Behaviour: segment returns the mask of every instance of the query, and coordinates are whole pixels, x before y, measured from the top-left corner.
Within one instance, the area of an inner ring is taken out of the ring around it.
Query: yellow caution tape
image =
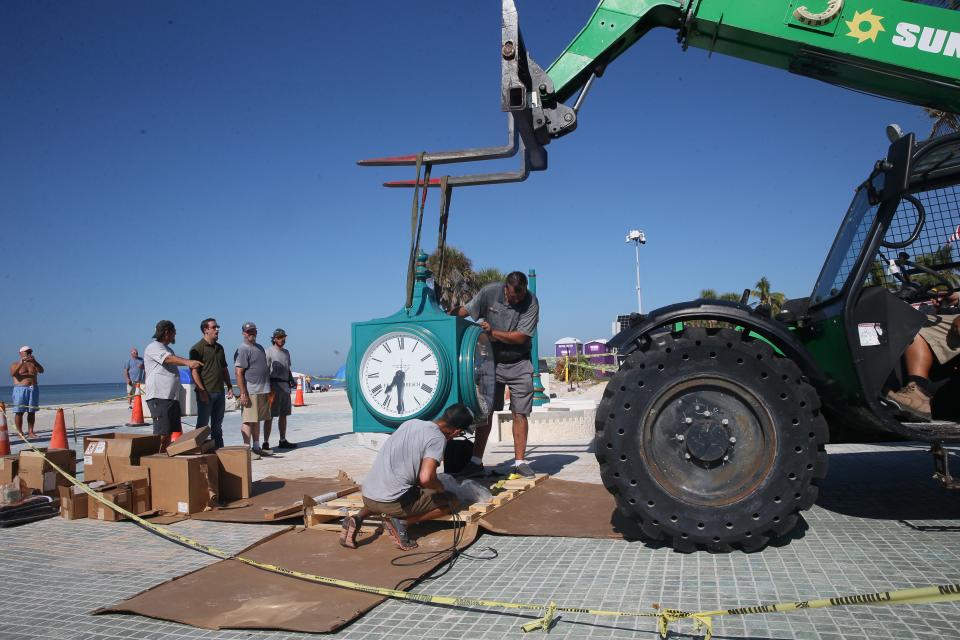
[[[29,447],[38,454],[60,474],[94,499],[158,535],[221,559],[231,559],[266,571],[327,585],[403,600],[468,608],[483,607],[527,611],[545,611],[542,617],[521,627],[524,632],[540,630],[548,633],[557,613],[577,613],[598,616],[646,618],[657,618],[657,630],[662,638],[666,637],[671,623],[687,620],[693,621],[695,632],[702,632],[705,640],[712,640],[712,618],[722,616],[737,616],[788,612],[844,606],[873,605],[920,604],[960,601],[960,583],[864,594],[708,611],[692,612],[675,609],[660,609],[658,605],[654,605],[655,612],[630,612],[577,607],[558,606],[553,602],[546,604],[521,603],[476,598],[443,596],[409,592],[306,573],[230,554],[177,533],[165,527],[153,524],[117,505],[46,458],[43,452],[32,445],[14,425],[15,430]]]

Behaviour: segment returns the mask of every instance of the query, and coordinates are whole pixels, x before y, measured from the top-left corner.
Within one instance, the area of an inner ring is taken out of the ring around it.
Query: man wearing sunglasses
[[[37,376],[45,371],[34,357],[32,347],[24,346],[19,349],[19,360],[10,365],[10,373],[13,379],[13,387],[12,404],[14,405],[15,423],[17,430],[22,433],[23,414],[27,412],[28,431],[27,438],[35,438],[35,422],[36,412],[39,406],[39,394]]]
[[[224,447],[222,427],[226,399],[233,399],[233,389],[222,345],[218,342],[220,327],[215,318],[206,318],[201,323],[202,338],[191,347],[189,354],[190,359],[202,362],[202,367],[191,371],[197,397],[197,427],[210,426],[212,437],[217,448]]]

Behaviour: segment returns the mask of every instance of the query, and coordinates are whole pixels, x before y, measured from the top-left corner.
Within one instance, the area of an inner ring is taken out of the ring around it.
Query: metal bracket
[[[946,489],[955,490],[960,490],[960,480],[951,476],[949,469],[949,452],[939,443],[934,443],[931,448],[931,453],[933,454],[935,471],[933,477],[940,482]]]

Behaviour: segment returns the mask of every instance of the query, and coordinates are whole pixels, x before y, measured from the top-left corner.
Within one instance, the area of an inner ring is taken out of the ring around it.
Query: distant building
[[[557,357],[562,357],[566,356],[575,357],[581,355],[583,352],[583,346],[580,340],[573,337],[565,337],[555,342],[555,352]]]
[[[599,338],[588,341],[584,344],[584,354],[588,359],[589,363],[595,365],[616,365],[616,359],[614,355],[610,354],[609,349],[605,340]],[[613,372],[605,371],[597,371],[597,376],[610,376]]]

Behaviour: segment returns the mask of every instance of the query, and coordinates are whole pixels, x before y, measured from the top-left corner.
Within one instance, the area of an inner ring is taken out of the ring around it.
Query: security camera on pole
[[[638,306],[638,313],[642,315],[642,303],[640,281],[639,252],[639,246],[646,243],[646,237],[644,232],[640,230],[631,230],[626,234],[625,242],[629,243],[633,242],[635,244],[636,266],[636,286]]]

